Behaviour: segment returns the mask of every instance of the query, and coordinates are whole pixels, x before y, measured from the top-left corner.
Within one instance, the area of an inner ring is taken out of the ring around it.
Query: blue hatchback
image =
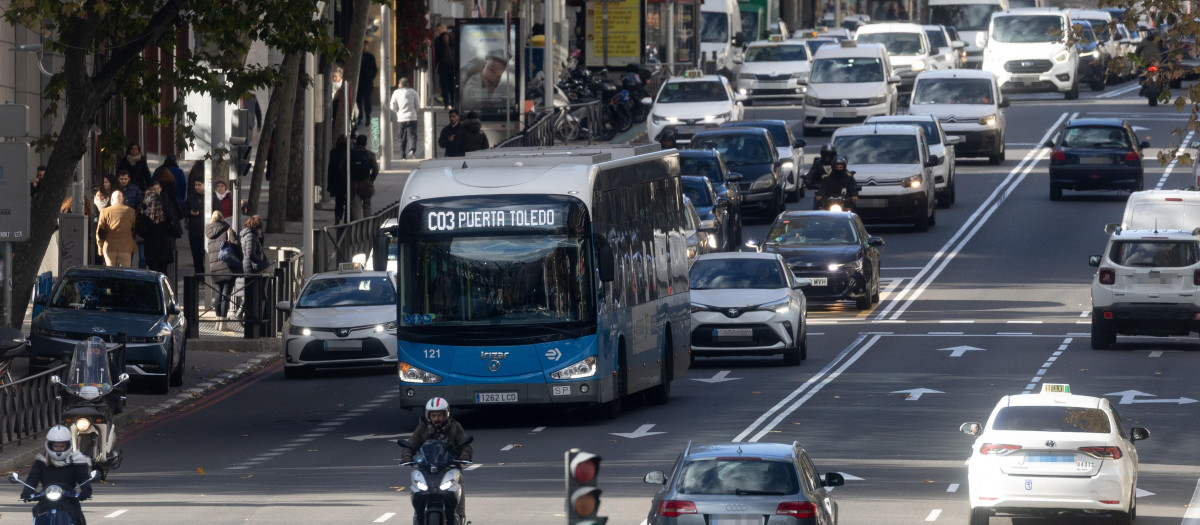
[[[50,296],[39,295],[35,301],[46,308],[32,322],[29,353],[30,373],[46,369],[57,360],[69,360],[76,342],[98,335],[107,343],[115,343],[119,333],[127,336],[126,371],[132,377],[147,381],[156,393],[167,393],[169,387],[182,385],[186,347],[186,324],[167,279],[163,274],[146,270],[104,267],[79,267],[67,270],[57,281]]]

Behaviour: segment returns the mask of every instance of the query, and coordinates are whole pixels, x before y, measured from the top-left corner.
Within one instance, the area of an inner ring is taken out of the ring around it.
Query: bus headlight
[[[398,374],[400,381],[411,383],[436,383],[442,381],[442,377],[427,371],[418,368],[405,362],[400,362],[398,368]]]
[[[595,375],[597,370],[597,360],[596,356],[590,356],[582,360],[572,364],[551,374],[551,378],[558,380],[579,379],[591,377]]]

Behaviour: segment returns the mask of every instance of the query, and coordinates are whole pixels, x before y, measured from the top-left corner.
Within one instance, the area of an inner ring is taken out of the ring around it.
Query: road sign
[[[30,237],[30,205],[31,199],[29,161],[28,155],[29,145],[23,142],[0,142],[0,242],[24,242]]]

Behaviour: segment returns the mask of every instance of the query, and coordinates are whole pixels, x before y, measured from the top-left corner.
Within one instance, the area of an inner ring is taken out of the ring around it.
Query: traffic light
[[[601,458],[595,454],[584,452],[579,449],[571,449],[565,453],[566,479],[566,512],[568,520],[568,525],[604,525],[608,518],[597,516],[600,501],[601,491],[596,484]]]

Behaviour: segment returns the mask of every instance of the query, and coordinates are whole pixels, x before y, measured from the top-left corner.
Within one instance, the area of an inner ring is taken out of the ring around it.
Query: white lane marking
[[[1032,335],[1032,332],[997,332],[997,335]]]
[[[1082,311],[1080,317],[1083,318],[1088,317],[1090,313],[1089,311]]]
[[[1179,157],[1177,154],[1164,169],[1163,173],[1155,187],[1155,189],[1162,189],[1175,166],[1177,165]],[[1195,133],[1195,130],[1190,130],[1180,144],[1182,147],[1186,147],[1190,144]],[[1189,181],[1188,185],[1189,185],[1196,181]],[[1183,153],[1181,151],[1176,153]]]
[[[1049,149],[1044,147],[1031,150],[1009,173],[985,200],[899,294],[895,300],[891,300],[876,318],[882,319],[891,314],[891,319],[898,319],[940,274],[982,227],[999,207],[1041,160]],[[1047,129],[1046,133],[1039,142],[1043,143],[1049,139],[1063,121],[1078,115],[1074,114],[1062,113],[1056,122]]]
[[[1062,342],[1056,351],[1047,360],[1036,373],[1034,377],[1030,379],[1030,383],[1026,387],[1023,393],[1028,394],[1033,393],[1037,388],[1037,384],[1040,383],[1043,377],[1048,370],[1068,346],[1074,338],[1066,337]]]
[[[964,333],[962,332],[928,332],[928,335],[961,335]]]
[[[948,324],[971,324],[975,323],[975,320],[940,320],[939,323]]]
[[[378,518],[373,521],[375,523],[382,523],[387,521],[391,518],[397,514],[390,512],[389,513],[385,513]]]
[[[1102,98],[1113,98],[1133,91],[1136,89],[1140,89],[1140,83],[1134,83],[1133,85],[1122,88],[1097,95],[1095,98],[1099,99]]]
[[[509,444],[507,445],[500,450],[503,451],[508,451],[513,449],[514,448],[515,448],[514,444]]]
[[[1160,357],[1163,355],[1163,351],[1152,351],[1149,353],[1149,357],[1154,358]]]
[[[1139,498],[1147,497],[1157,495],[1154,493],[1140,488],[1136,488],[1136,496]]]
[[[534,429],[533,428],[533,432],[540,432],[546,429],[546,427],[545,426],[541,426]]]
[[[941,513],[941,509],[933,509],[926,518],[925,521],[928,522],[936,521]]]
[[[1183,518],[1181,525],[1200,525],[1200,481],[1198,481],[1197,485]]]
[[[879,270],[884,271],[890,271],[911,270],[919,270],[923,267],[884,267]]]
[[[105,518],[115,518],[129,511],[127,510],[129,509],[122,509],[111,513],[105,516]]]
[[[947,491],[948,493],[952,493],[957,492],[958,489],[960,485],[956,483],[953,483],[948,486]]]
[[[1005,323],[1010,324],[1042,324],[1044,321],[1036,320],[1010,320]]]
[[[462,469],[465,471],[469,471],[477,469],[481,467],[481,463],[471,463],[473,464],[467,466]]]

